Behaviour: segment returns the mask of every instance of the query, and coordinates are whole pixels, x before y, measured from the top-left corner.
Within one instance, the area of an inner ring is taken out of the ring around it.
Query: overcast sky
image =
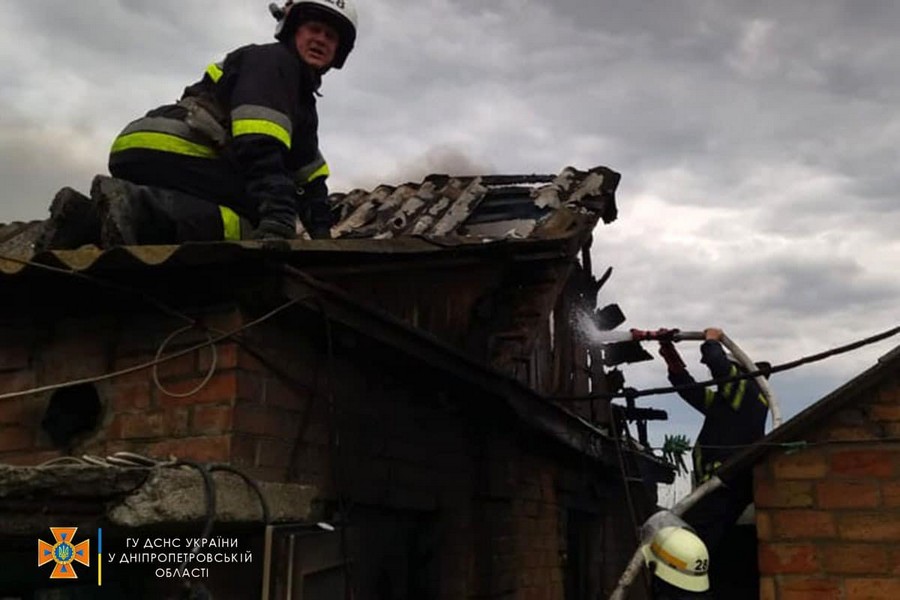
[[[600,303],[619,302],[634,328],[722,326],[755,359],[780,363],[898,325],[900,250],[900,155],[900,6],[890,0],[742,2],[735,0],[553,0],[361,0],[358,44],[343,70],[327,74],[319,103],[321,146],[332,168],[332,191],[419,179],[427,173],[556,173],[569,164],[583,169],[602,164],[622,173],[618,222],[597,228],[594,247],[596,270],[612,265],[615,275],[601,292]],[[65,184],[87,192],[93,173],[105,172],[108,147],[121,127],[152,107],[178,99],[184,86],[199,78],[206,65],[241,44],[270,42],[274,24],[262,0],[221,0],[0,0],[0,175],[4,221],[43,219],[54,192]],[[871,365],[899,342],[894,340],[772,379],[788,417]],[[696,434],[700,422],[673,398],[657,398],[640,403],[670,409],[671,423],[653,430]],[[665,366],[658,360],[625,371],[632,386],[665,385]],[[690,365],[696,365],[697,346],[682,345]]]

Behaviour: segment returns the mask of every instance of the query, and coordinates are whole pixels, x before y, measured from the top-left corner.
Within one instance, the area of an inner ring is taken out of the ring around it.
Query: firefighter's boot
[[[136,184],[120,179],[103,176],[96,176],[91,192],[100,214],[102,247],[109,247],[123,245],[166,245],[190,242],[220,241],[225,239],[224,219],[222,209],[216,204],[176,190]],[[250,228],[247,224],[241,222],[240,229]]]
[[[114,246],[135,245],[141,243],[138,229],[143,219],[140,200],[134,192],[134,185],[122,180],[105,176],[96,176],[92,184],[91,195],[97,205],[101,226],[100,236],[102,247],[109,248]]]
[[[45,222],[43,229],[34,246],[35,253],[51,250],[75,249],[87,244],[99,244],[100,238],[100,220],[96,205],[90,198],[69,187],[64,187],[55,196],[50,207],[50,219]]]

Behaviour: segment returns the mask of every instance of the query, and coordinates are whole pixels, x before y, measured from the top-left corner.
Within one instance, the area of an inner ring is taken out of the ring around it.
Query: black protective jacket
[[[320,77],[285,43],[243,46],[229,54],[223,62],[209,65],[201,81],[187,87],[179,103],[156,108],[127,126],[114,142],[109,161],[110,172],[115,176],[138,184],[175,189],[229,208],[255,225],[262,219],[293,227],[299,208],[302,217],[311,202],[324,203],[327,192],[324,182],[329,170],[318,150],[316,96]]]
[[[763,437],[768,410],[768,404],[758,385],[751,378],[718,385],[714,388],[695,388],[678,391],[681,397],[705,416],[703,424],[695,445],[693,455],[695,481],[699,483],[709,478],[727,458]],[[714,380],[737,375],[741,370],[727,358],[721,343],[707,339],[701,346],[701,361],[707,365]],[[694,378],[685,370],[669,373],[669,381],[677,387],[695,383]]]

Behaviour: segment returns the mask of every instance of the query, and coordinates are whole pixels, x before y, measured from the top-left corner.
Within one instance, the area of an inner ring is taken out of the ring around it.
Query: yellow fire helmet
[[[647,566],[652,569],[655,576],[675,587],[692,592],[703,592],[709,590],[709,580],[708,576],[709,560],[708,550],[702,540],[694,533],[685,527],[662,527],[653,537],[650,542],[641,548]]]

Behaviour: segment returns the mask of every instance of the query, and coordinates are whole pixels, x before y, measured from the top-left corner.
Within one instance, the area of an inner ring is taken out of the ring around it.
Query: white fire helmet
[[[294,32],[299,24],[307,20],[322,20],[335,27],[339,36],[339,42],[332,68],[340,69],[354,46],[357,32],[357,11],[353,0],[287,0],[284,6],[280,7],[274,3],[269,4],[269,10],[278,21],[275,32],[275,37],[281,41],[286,41]]]
[[[641,548],[648,569],[652,565],[654,575],[674,587],[691,592],[706,592],[709,588],[709,580],[708,576],[709,560],[708,550],[702,540],[694,533],[687,528],[670,526],[659,529],[650,541]]]

